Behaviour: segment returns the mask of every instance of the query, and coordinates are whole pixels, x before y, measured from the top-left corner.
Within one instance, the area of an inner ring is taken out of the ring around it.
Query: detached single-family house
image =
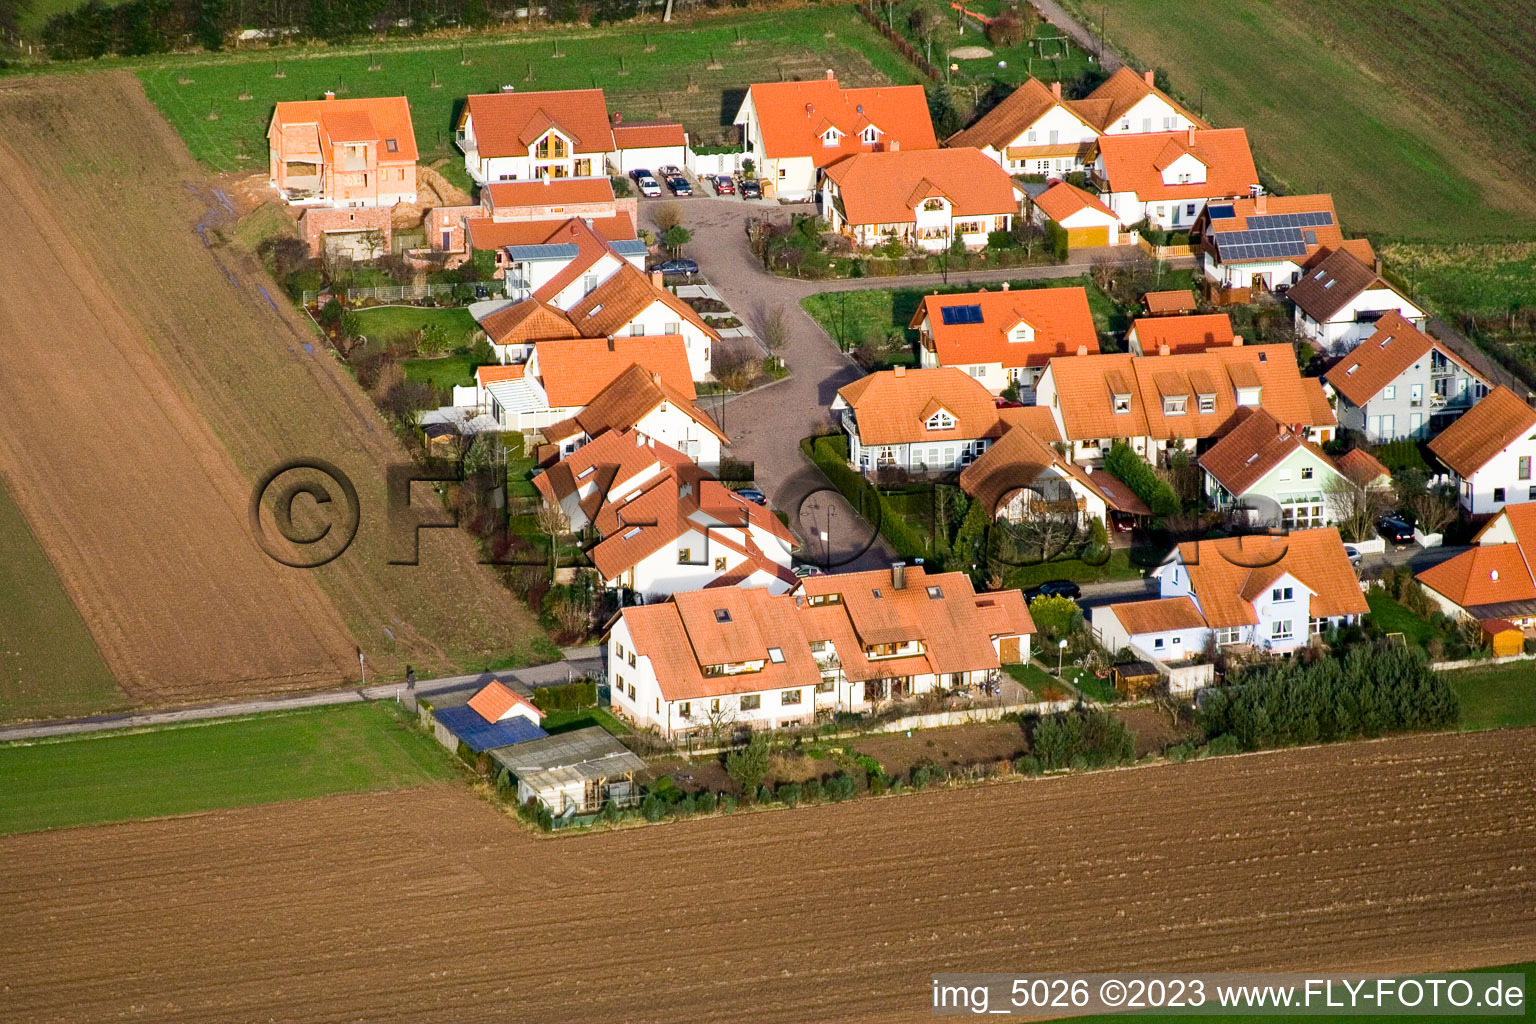
[[[1105,205],[1114,211],[1122,224],[1129,226],[1145,220],[1159,229],[1191,228],[1209,201],[1251,196],[1260,186],[1244,129],[1202,129],[1191,127],[1181,131],[1146,134],[1112,134],[1101,136],[1090,177]]]
[[[1038,517],[1072,521],[1080,530],[1086,530],[1094,518],[1110,526],[1112,513],[1120,519],[1150,516],[1150,510],[1124,483],[1107,473],[1070,463],[1044,438],[1022,423],[1013,423],[1006,432],[960,474],[959,483],[965,493],[991,511],[992,517],[1016,522]],[[1037,407],[1028,407],[1027,412],[1045,413]],[[1053,432],[1055,424],[1047,418],[1045,424]]]
[[[1208,204],[1191,230],[1191,240],[1198,248],[1202,275],[1234,301],[1249,301],[1253,293],[1283,289],[1297,282],[1308,267],[1315,265],[1336,249],[1344,248],[1369,265],[1375,258],[1368,239],[1344,240],[1330,194],[1293,196],[1261,195]]]
[[[1489,393],[1490,384],[1465,361],[1440,342],[1426,334],[1394,310],[1377,319],[1374,332],[1326,372],[1323,378],[1339,397],[1337,410],[1340,426],[1362,432],[1373,444],[1405,438],[1419,440],[1437,435]]]
[[[833,230],[850,237],[857,246],[870,247],[896,238],[923,250],[946,251],[957,238],[971,250],[986,246],[990,232],[1010,230],[1024,194],[1002,169],[973,149],[903,150],[852,155],[826,167],[818,208]]]
[[[1262,407],[1238,409],[1236,424],[1199,458],[1207,497],[1216,509],[1245,509],[1250,524],[1293,530],[1328,525],[1334,521],[1334,511],[1329,502],[1328,482],[1344,475],[1323,451],[1290,424],[1283,423]]]
[[[1229,315],[1220,313],[1176,316],[1141,317],[1134,320],[1126,336],[1127,348],[1135,356],[1200,353],[1212,348],[1229,347],[1242,344],[1241,336],[1234,334]]]
[[[460,744],[472,754],[540,738],[548,735],[540,725],[544,714],[530,699],[502,682],[493,680],[473,695],[466,704],[454,706],[435,706],[432,711],[434,734],[448,750],[458,751]]]
[[[1052,410],[1061,438],[1072,445],[1070,459],[1081,464],[1102,458],[1116,439],[1124,439],[1140,454],[1154,462],[1175,448],[1195,452],[1198,442],[1222,436],[1235,425],[1239,408],[1263,406],[1282,422],[1300,426],[1314,444],[1330,440],[1337,422],[1318,379],[1301,377],[1291,345],[1216,347],[1196,353],[1143,356],[1108,354],[1051,359],[1036,388],[1036,403]]]
[[[1447,614],[1483,621],[1499,617],[1524,630],[1536,629],[1536,578],[1531,570],[1536,556],[1536,504],[1514,505],[1500,511],[1474,536],[1472,548],[1415,575],[1428,596]]]
[[[415,203],[417,196],[416,165],[418,154],[408,102],[404,96],[351,99],[337,99],[331,91],[320,101],[288,101],[276,103],[269,129],[269,182],[289,204],[356,208],[391,207],[400,202]]]
[[[742,129],[743,158],[753,160],[756,174],[778,199],[809,199],[820,186],[821,170],[848,156],[869,153],[936,149],[938,145],[929,115],[926,96],[921,86],[886,86],[844,89],[829,69],[824,79],[751,84],[733,123]]]
[[[515,780],[519,806],[532,799],[547,807],[557,819],[599,814],[609,802],[620,808],[634,806],[641,797],[634,775],[645,770],[646,763],[600,726],[592,726],[491,750],[489,756]]]
[[[861,712],[928,693],[966,690],[993,684],[1003,664],[1027,662],[1033,625],[1020,591],[977,593],[964,573],[927,574],[923,568],[895,565],[889,570],[817,576],[803,581],[791,594],[772,595],[765,588],[734,588],[676,593],[667,602],[623,609],[610,630],[608,663],[614,710],[644,729],[653,727],[668,738],[712,727],[782,728],[807,724],[839,712]]]
[[[652,595],[735,586],[762,587],[781,594],[797,581],[790,569],[793,538],[771,510],[741,498],[691,462],[686,455],[635,431],[607,432],[533,479],[544,500],[561,505],[574,532],[590,530],[599,538],[587,551],[606,586]]]
[[[633,431],[678,450],[699,466],[712,471],[718,467],[727,437],[695,399],[672,385],[659,373],[648,371],[638,365],[630,365],[586,403],[576,414],[541,429],[546,443],[555,446],[557,457],[564,457],[608,433]]]
[[[916,474],[942,474],[958,470],[974,461],[1006,428],[990,390],[959,368],[909,369],[898,367],[867,375],[840,389],[832,405],[849,437],[849,463],[872,479],[883,469],[897,469]]]
[[[455,142],[464,154],[465,169],[477,184],[542,178],[581,178],[605,176],[615,144],[603,90],[591,89],[530,92],[504,91],[468,96],[458,120]]]
[[[1386,487],[1391,485],[1391,474],[1387,467],[1372,455],[1363,449],[1355,448],[1345,452],[1333,460],[1339,471],[1357,486],[1363,488]]]
[[[956,367],[979,382],[995,396],[1012,386],[1017,388],[1021,401],[1031,402],[1035,384],[1050,358],[1076,354],[1098,354],[1098,337],[1085,291],[1081,286],[1011,290],[1005,281],[1000,290],[923,296],[907,327],[919,331],[919,357],[922,368]]]
[[[1423,323],[1425,312],[1381,277],[1379,260],[1374,263],[1364,263],[1349,248],[1340,248],[1312,267],[1287,290],[1287,298],[1294,304],[1296,329],[1328,353],[1345,351],[1374,333],[1377,321],[1389,312],[1396,312],[1415,326]]]
[[[1201,653],[1210,639],[1220,646],[1247,645],[1273,653],[1288,653],[1308,643],[1310,637],[1357,621],[1370,611],[1336,529],[1322,528],[1295,531],[1282,536],[1243,536],[1180,544],[1167,562],[1152,571],[1161,592],[1157,599],[1104,606],[1090,613],[1103,645],[1113,651],[1125,646],[1159,660],[1176,660]]]
[[[1507,506],[1536,501],[1536,481],[1532,475],[1532,461],[1536,454],[1536,411],[1509,387],[1497,386],[1428,444],[1431,450],[1451,471],[1461,506],[1471,516],[1481,516],[1498,512]]]
[[[1068,249],[1117,245],[1128,239],[1122,238],[1118,215],[1097,197],[1065,181],[1054,184],[1031,201],[1031,218],[1042,227],[1049,223],[1055,223],[1066,232]]]
[[[1203,129],[1210,126],[1178,104],[1153,84],[1153,72],[1138,73],[1124,66],[1082,100],[1063,99],[1060,82],[1046,86],[1032,76],[972,125],[946,140],[946,145],[976,147],[1012,174],[1060,176],[1084,170],[1091,161],[1095,142],[1101,135],[1179,131],[1192,127]]]

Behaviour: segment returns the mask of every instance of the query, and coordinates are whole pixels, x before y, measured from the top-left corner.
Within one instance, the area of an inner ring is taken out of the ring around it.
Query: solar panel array
[[[1316,232],[1303,230],[1333,224],[1333,214],[1324,211],[1248,216],[1245,229],[1240,231],[1218,232],[1213,236],[1220,259],[1231,261],[1266,259],[1281,259],[1304,256],[1310,244],[1315,244]]]
[[[956,305],[941,307],[941,320],[946,325],[979,324],[983,322],[982,311],[980,305]]]

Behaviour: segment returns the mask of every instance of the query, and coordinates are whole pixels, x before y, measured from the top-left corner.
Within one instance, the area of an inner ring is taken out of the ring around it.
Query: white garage
[[[612,128],[616,149],[615,156],[620,174],[626,175],[634,169],[641,168],[654,172],[663,165],[683,167],[688,164],[688,137],[681,124],[666,122],[638,122],[629,124],[617,123]]]

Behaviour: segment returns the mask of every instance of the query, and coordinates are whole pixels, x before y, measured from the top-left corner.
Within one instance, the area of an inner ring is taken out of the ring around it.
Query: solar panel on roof
[[[941,320],[946,325],[978,324],[983,322],[982,311],[980,305],[972,305],[941,306]]]

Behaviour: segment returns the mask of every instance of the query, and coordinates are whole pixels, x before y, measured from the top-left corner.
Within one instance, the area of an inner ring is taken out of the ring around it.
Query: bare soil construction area
[[[0,88],[0,232],[8,240],[0,284],[0,471],[124,690],[138,702],[163,702],[329,685],[357,677],[356,645],[383,677],[412,662],[422,675],[504,653],[541,636],[529,617],[476,561],[469,539],[455,531],[431,531],[418,567],[390,566],[385,534],[384,467],[406,457],[370,404],[251,257],[211,243],[227,204],[128,74],[55,76]],[[278,464],[315,456],[339,465],[358,487],[362,529],[349,552],[325,568],[309,572],[279,566],[258,549],[246,520],[254,482]]]
[[[7,966],[0,1018],[22,1021],[186,1020],[891,1021],[928,1020],[929,973],[936,970],[1367,969],[1418,971],[1518,962],[1536,956],[1536,791],[1529,785],[1536,730],[1397,739],[710,819],[586,836],[537,840],[458,786],[294,803],[186,818],[26,835],[0,840],[0,962]]]

